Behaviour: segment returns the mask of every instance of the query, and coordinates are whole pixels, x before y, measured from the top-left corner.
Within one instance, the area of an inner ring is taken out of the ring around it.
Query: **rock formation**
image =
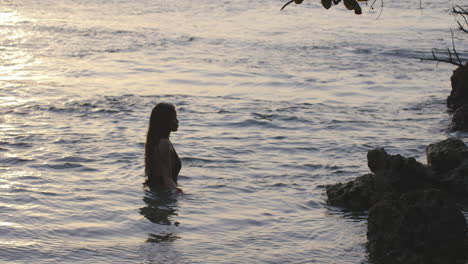
[[[468,131],[468,67],[468,63],[463,67],[458,67],[453,73],[451,79],[451,83],[452,89],[450,94],[447,99],[447,105],[450,111],[454,113],[452,117],[452,121],[450,127],[451,131],[452,130]]]
[[[448,139],[429,145],[426,149],[426,153],[427,161],[428,165],[437,173],[444,173],[453,169],[460,165],[463,161],[468,158],[468,149],[464,142],[458,139],[454,138],[448,138]]]
[[[380,201],[371,208],[368,219],[367,245],[371,258],[375,263],[410,264],[436,264],[456,263],[464,258],[466,233],[467,226],[464,215],[456,208],[455,203],[438,190],[428,189],[406,193],[400,196],[388,196]]]
[[[382,148],[370,150],[367,155],[368,166],[372,173],[361,176],[351,181],[327,186],[328,204],[344,207],[348,210],[357,211],[369,210],[368,227],[368,248],[371,259],[376,263],[388,264],[424,264],[461,263],[466,259],[465,253],[468,249],[467,227],[465,218],[460,210],[459,205],[468,201],[468,149],[462,140],[450,138],[430,145],[426,148],[426,152],[428,165],[424,165],[413,158],[407,158],[400,155],[390,155]]]
[[[349,210],[356,211],[366,210],[376,202],[378,198],[377,193],[375,189],[375,179],[374,174],[367,174],[358,177],[354,180],[346,183],[340,183],[333,185],[327,186],[326,191],[329,198],[328,202],[333,205],[348,208]]]
[[[468,131],[468,104],[465,104],[456,109],[454,113],[453,112],[452,120],[450,126],[450,130],[455,131]]]
[[[453,111],[465,104],[468,104],[468,63],[463,67],[458,67],[453,73],[451,77],[451,82],[452,90],[450,94],[447,99],[447,107]]]

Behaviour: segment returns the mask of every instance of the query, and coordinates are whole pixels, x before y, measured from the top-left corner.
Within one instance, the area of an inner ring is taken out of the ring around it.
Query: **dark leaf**
[[[360,6],[359,5],[358,3],[357,6],[355,9],[355,14],[359,15],[362,14],[362,10]]]
[[[343,2],[345,6],[348,10],[354,10],[356,5],[358,5],[356,1],[357,0],[343,0]]]
[[[321,2],[322,6],[326,9],[329,9],[332,5],[332,0],[321,0]]]

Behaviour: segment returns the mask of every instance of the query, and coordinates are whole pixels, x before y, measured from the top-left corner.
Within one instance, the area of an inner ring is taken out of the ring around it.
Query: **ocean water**
[[[390,152],[414,157],[425,163],[425,146],[450,135],[468,140],[467,134],[448,134],[449,117],[444,101],[450,91],[450,77],[454,66],[418,60],[430,56],[433,48],[444,49],[453,45],[450,30],[456,27],[456,19],[447,12],[457,1],[436,0],[420,1],[385,1],[383,9],[378,1],[373,9],[363,4],[364,15],[357,16],[340,5],[325,11],[318,1],[306,1],[301,5],[291,5],[279,12],[285,1],[273,0],[246,1],[82,0],[2,0],[0,8],[0,263],[369,263],[366,248],[366,214],[351,214],[326,204],[325,185],[342,182],[368,172],[366,152],[374,147],[384,147]],[[183,163],[179,183],[186,193],[178,198],[152,194],[143,188],[144,174],[143,160],[145,137],[149,115],[155,104],[161,101],[175,103],[179,115],[180,129],[170,137]],[[468,56],[462,37],[454,31],[460,55]]]

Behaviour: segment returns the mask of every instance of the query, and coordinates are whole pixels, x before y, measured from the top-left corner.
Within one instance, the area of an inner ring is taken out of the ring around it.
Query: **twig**
[[[293,0],[291,0],[284,5],[283,6],[280,10],[281,11],[287,6],[293,2],[295,1]]]
[[[443,59],[437,58],[433,52],[433,56],[435,56],[435,57],[431,58],[421,58],[421,61],[436,61],[434,62],[440,63],[441,62],[450,64],[455,65],[463,68],[467,67],[463,65],[453,61],[454,60],[447,59]]]
[[[381,9],[379,14],[376,19],[376,20],[380,18],[383,12],[384,2],[384,0],[380,0],[381,2]],[[370,10],[373,10],[374,8],[375,3],[376,5],[377,0],[373,0],[373,1],[370,7]]]
[[[451,29],[452,43],[452,48],[455,55],[456,56],[459,63],[459,65],[463,65],[457,52],[455,46],[453,31]]]
[[[461,30],[463,32],[468,33],[468,30],[463,27],[459,21],[457,21],[457,23],[459,26],[459,30]],[[467,23],[468,25],[468,22]]]
[[[468,10],[466,10],[462,7],[458,5],[459,6],[454,6],[452,9],[452,13],[453,13],[457,15],[467,15],[468,17]]]
[[[458,66],[464,68],[468,67],[464,65],[463,64],[459,57],[457,52],[454,49],[455,56],[457,57],[457,61],[454,60],[453,57],[452,51],[449,49],[447,49],[447,52],[448,58],[441,58],[436,55],[433,49],[431,52],[432,54],[432,58],[421,58],[421,61],[435,61],[438,63],[442,62]]]
[[[384,0],[381,0],[381,10],[377,18],[375,19],[379,19],[381,16],[383,12],[384,4]]]

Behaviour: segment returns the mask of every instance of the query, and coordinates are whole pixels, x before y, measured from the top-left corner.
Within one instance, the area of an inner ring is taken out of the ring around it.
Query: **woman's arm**
[[[158,146],[159,150],[161,164],[161,174],[165,187],[172,191],[174,191],[178,192],[181,190],[177,188],[177,187],[175,183],[172,178],[172,155],[171,151],[172,151],[170,143],[168,139],[160,139],[159,144]]]

